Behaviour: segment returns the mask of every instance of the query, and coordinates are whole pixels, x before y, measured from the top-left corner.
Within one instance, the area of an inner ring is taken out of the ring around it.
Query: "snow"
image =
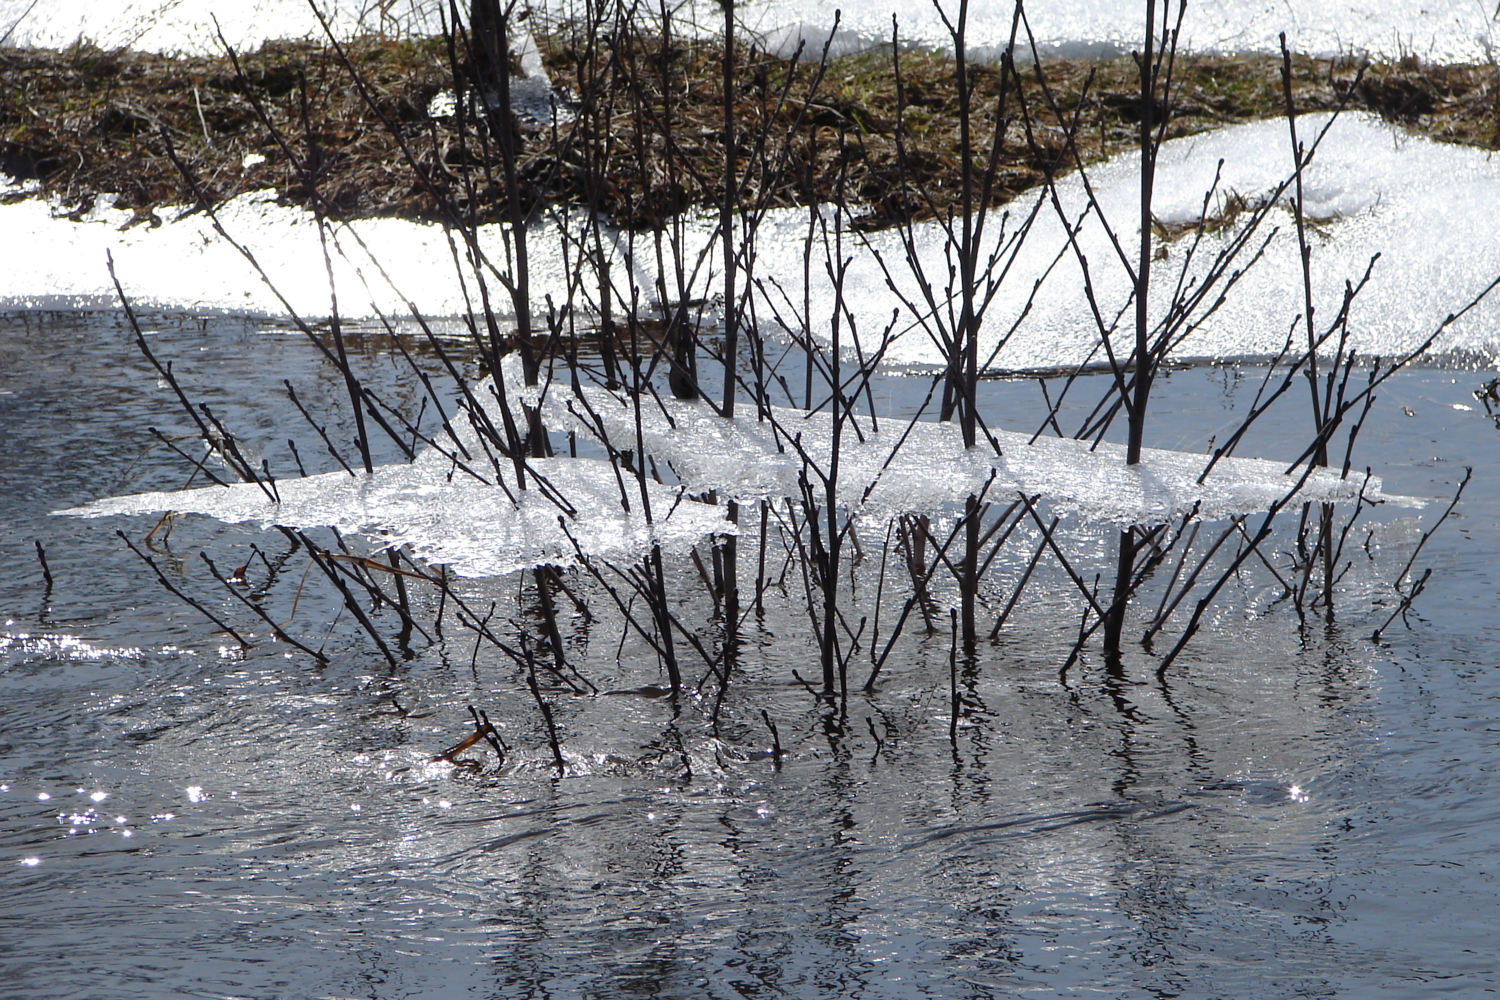
[[[1494,5],[1474,0],[1280,0],[1223,0],[1190,6],[1183,28],[1182,47],[1199,52],[1277,52],[1279,33],[1286,32],[1295,50],[1311,54],[1361,54],[1390,59],[1411,56],[1434,62],[1489,62],[1497,35]],[[83,36],[103,47],[124,46],[151,51],[216,52],[215,17],[231,44],[249,49],[270,37],[308,37],[322,34],[306,0],[36,0],[0,0],[0,35],[13,25],[12,44],[67,46]],[[949,38],[929,0],[743,0],[736,7],[740,22],[773,49],[790,53],[799,38],[820,48],[841,9],[842,20],[834,51],[843,51],[889,40],[893,15],[899,19],[901,36],[908,41],[941,45]],[[1143,5],[1112,0],[1052,0],[1027,7],[1032,28],[1043,51],[1072,55],[1116,55],[1139,47]],[[438,0],[319,0],[319,5],[339,34],[362,30],[400,34],[438,31],[447,4]],[[971,2],[967,37],[976,56],[994,55],[1010,36],[1011,5]],[[683,23],[715,25],[722,19],[713,0],[692,0],[675,6]],[[561,16],[584,6],[576,0],[541,0],[528,6],[545,16]],[[944,9],[956,14],[957,3],[947,0]]]
[[[1358,54],[1390,59],[1411,55],[1433,62],[1488,62],[1499,37],[1494,5],[1472,0],[1280,0],[1219,0],[1188,5],[1180,46],[1187,51],[1223,53],[1279,52],[1278,34],[1285,32],[1294,51],[1319,55]],[[836,9],[843,12],[833,51],[846,51],[890,39],[893,14],[898,19],[902,39],[931,46],[952,42],[930,0],[768,0],[746,5],[741,17],[749,27],[765,35],[771,48],[791,52],[800,37],[814,50],[827,39]],[[1144,3],[1113,0],[1053,0],[1026,5],[1032,29],[1042,52],[1081,57],[1125,54],[1140,47]],[[981,58],[999,53],[1011,34],[1012,6],[1004,2],[970,3],[967,35],[972,53]],[[942,7],[955,18],[958,4],[949,0]]]
[[[1368,115],[1346,115],[1334,124],[1305,174],[1307,214],[1316,219],[1312,258],[1316,300],[1323,316],[1336,313],[1345,281],[1358,281],[1374,253],[1381,254],[1370,285],[1355,303],[1350,344],[1364,353],[1391,357],[1412,349],[1500,273],[1500,247],[1487,220],[1500,198],[1500,164],[1484,151],[1412,137]],[[278,315],[284,308],[244,258],[217,234],[206,214],[160,209],[161,226],[129,225],[130,215],[101,203],[81,223],[53,217],[53,207],[33,196],[0,208],[0,308],[108,308],[117,304],[103,261],[110,250],[126,292],[142,307]],[[438,225],[377,218],[333,229],[340,308],[351,319],[407,313],[407,296],[430,317],[460,316],[476,290],[458,279],[448,234]],[[1264,121],[1168,142],[1160,152],[1155,214],[1165,222],[1196,220],[1222,159],[1216,205],[1232,191],[1252,202],[1272,195],[1289,174],[1290,142],[1284,123]],[[1301,276],[1290,213],[1282,206],[1271,211],[1262,232],[1274,234],[1263,258],[1242,279],[1227,303],[1176,350],[1175,357],[1216,359],[1275,355],[1300,309]],[[294,310],[307,317],[327,314],[329,298],[313,216],[262,192],[233,199],[218,210],[224,229],[251,250]],[[998,368],[1046,369],[1102,360],[1079,265],[1064,252],[1019,329],[994,359]],[[846,299],[859,304],[865,348],[872,351],[893,312],[899,319],[886,359],[894,364],[935,365],[941,356],[904,300],[921,301],[898,234],[884,231],[868,237],[868,249],[881,253],[901,294],[893,292],[877,259],[846,234],[853,259],[845,284]],[[1064,231],[1046,205],[986,319],[983,358],[1027,307],[1035,285],[1065,248]],[[771,306],[800,301],[807,212],[783,209],[769,215],[759,232],[756,269]],[[534,310],[570,300],[563,231],[581,224],[577,217],[536,222],[529,236]],[[1128,245],[1133,239],[1138,159],[1131,153],[1095,168],[1090,175],[1106,217]],[[1131,283],[1095,218],[1079,234],[1098,302],[1107,317],[1127,303]],[[633,285],[642,304],[653,306],[656,270],[648,241],[615,234],[610,248],[617,301],[629,301]],[[1435,348],[1492,357],[1500,350],[1500,300],[1484,302],[1444,333]],[[814,249],[812,330],[827,339],[834,299],[819,245]],[[915,229],[916,258],[929,275],[946,272],[944,233],[930,222]],[[1158,290],[1172,283],[1191,238],[1166,245],[1167,259],[1154,267]],[[705,218],[689,222],[684,253],[690,262],[709,244],[713,224]],[[480,229],[479,248],[501,271],[506,270],[501,230],[489,225]],[[1058,183],[1059,199],[1073,218],[1085,205],[1082,182],[1071,176]],[[1206,236],[1191,273],[1198,274],[1235,229]],[[1306,146],[1328,120],[1322,115],[1300,119],[1300,134]],[[710,296],[719,281],[710,266],[700,271],[696,293]],[[355,235],[397,282],[393,289],[383,282]],[[506,313],[509,299],[494,286],[491,299]],[[1017,215],[1028,211],[1032,194],[1012,204]]]
[[[1460,309],[1500,274],[1500,242],[1495,241],[1488,208],[1500,201],[1500,165],[1486,152],[1410,136],[1370,115],[1350,114],[1336,120],[1304,175],[1307,216],[1316,221],[1311,240],[1315,304],[1327,319],[1339,310],[1345,281],[1358,282],[1375,254],[1381,254],[1370,284],[1355,302],[1350,345],[1367,355],[1396,356],[1418,347],[1450,313]],[[1051,206],[1043,205],[1022,252],[986,317],[980,356],[985,358],[1028,307],[1036,284],[1060,256],[1018,331],[995,358],[1001,369],[1026,370],[1105,361],[1087,302],[1083,271],[1067,248],[1065,232]],[[1159,154],[1153,213],[1163,222],[1196,223],[1222,160],[1222,172],[1209,215],[1232,192],[1251,202],[1272,197],[1290,173],[1291,147],[1286,122],[1271,121],[1235,126],[1166,143]],[[1263,257],[1240,281],[1223,307],[1174,351],[1177,359],[1217,359],[1275,355],[1301,309],[1302,279],[1288,190],[1262,226],[1262,236],[1273,236]],[[941,355],[905,303],[922,301],[897,232],[872,234],[867,244],[884,258],[900,292],[888,288],[886,274],[872,254],[855,254],[844,292],[869,317],[901,316],[888,361],[922,365],[940,363]],[[1103,213],[1134,259],[1138,212],[1139,154],[1127,154],[1089,171]],[[1110,319],[1127,306],[1133,285],[1096,216],[1087,219],[1078,237],[1102,314]],[[1435,349],[1492,356],[1500,349],[1500,300],[1488,300],[1444,332]],[[788,225],[767,227],[759,247],[761,261],[799,259],[804,224],[787,217]],[[947,271],[945,234],[934,224],[916,229],[917,259],[936,284]],[[1152,269],[1157,291],[1171,291],[1192,236],[1164,245],[1167,257]],[[815,268],[813,313],[826,340],[834,299],[832,282]],[[1058,182],[1058,197],[1070,219],[1078,219],[1087,203],[1084,185],[1075,174]],[[1240,231],[1231,227],[1205,237],[1187,274],[1201,276],[1214,254]],[[1299,139],[1308,147],[1329,119],[1326,114],[1299,118]],[[794,302],[802,297],[801,269],[785,268],[776,278]],[[1012,203],[1012,228],[1039,195],[1035,192]],[[867,353],[877,348],[880,329],[863,329]],[[1169,297],[1154,297],[1158,319]]]
[[[106,195],[78,222],[55,216],[56,207],[36,197],[0,207],[0,309],[118,308],[119,303],[105,264],[111,253],[124,290],[137,308],[278,316],[286,313],[281,301],[241,252],[219,234],[210,215],[181,206],[165,206],[154,211],[161,224],[135,223],[133,213],[112,208],[112,196]],[[460,282],[453,253],[467,261],[467,247],[441,226],[386,218],[330,227],[330,251],[343,315],[359,319],[408,314],[409,296],[427,317],[453,317],[465,314],[469,295],[478,308],[478,294],[467,262],[462,270],[471,280]],[[297,314],[307,317],[327,316],[331,297],[314,215],[297,207],[278,204],[275,192],[261,191],[234,198],[215,209],[224,231],[252,254],[269,281]],[[532,287],[539,307],[544,308],[546,295],[565,302],[569,291],[562,244],[553,226],[531,242]],[[479,254],[503,271],[507,257],[500,226],[481,226],[477,242]],[[382,280],[380,267],[392,276],[394,285]],[[491,294],[505,299],[501,288],[491,287]]]
[[[63,48],[83,38],[105,49],[123,47],[152,52],[203,54],[221,52],[215,25],[238,51],[252,50],[268,39],[322,37],[324,31],[307,0],[36,0],[0,0],[0,36],[10,29],[10,44]],[[394,34],[435,33],[441,30],[440,12],[448,5],[432,0],[319,0],[319,6],[337,35],[347,36],[361,31]]]
[[[1408,58],[1440,63],[1488,63],[1495,57],[1500,10],[1479,0],[1299,0],[1297,4],[1259,0],[1222,0],[1213,4],[1191,4],[1182,25],[1181,48],[1194,53],[1278,53],[1282,32],[1295,52],[1323,56],[1360,56],[1389,60]],[[252,49],[268,39],[322,37],[323,29],[305,0],[0,0],[0,36],[9,31],[9,44],[62,47],[86,38],[103,48],[126,47],[155,52],[218,53],[217,29],[239,50]],[[770,50],[790,55],[802,40],[811,54],[820,51],[839,13],[841,24],[830,49],[835,55],[890,41],[893,15],[905,42],[951,47],[949,32],[930,0],[739,0],[738,23]],[[1040,53],[1074,56],[1111,56],[1139,49],[1144,7],[1112,0],[1054,0],[1026,8]],[[440,32],[448,5],[442,0],[317,0],[337,36],[370,31],[394,36]],[[966,31],[972,56],[993,59],[1011,37],[1012,7],[1005,3],[971,3]],[[714,0],[688,0],[672,6],[682,26],[717,26],[722,18]],[[576,0],[540,0],[527,6],[545,19],[581,14],[584,5]],[[957,15],[958,3],[948,0],[942,5],[950,17]]]

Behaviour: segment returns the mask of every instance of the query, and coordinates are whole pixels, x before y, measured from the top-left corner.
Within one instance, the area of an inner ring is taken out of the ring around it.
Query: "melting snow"
[[[1353,314],[1352,345],[1364,353],[1390,357],[1413,348],[1500,272],[1500,249],[1488,221],[1500,197],[1500,165],[1485,152],[1411,137],[1369,116],[1350,115],[1335,123],[1305,178],[1309,214],[1320,220],[1313,235],[1313,271],[1321,312],[1334,315],[1346,280],[1358,281],[1373,254],[1383,255]],[[141,306],[276,315],[283,308],[237,251],[222,241],[204,215],[163,208],[161,226],[118,228],[129,216],[101,203],[80,223],[54,218],[47,204],[35,198],[0,206],[0,308],[114,307],[117,303],[104,266],[105,250],[113,251],[125,289]],[[441,227],[381,218],[359,222],[335,234],[348,257],[334,261],[342,308],[350,316],[406,313],[406,295],[429,317],[455,316],[466,310],[465,286],[457,280],[448,236]],[[1166,223],[1196,220],[1219,162],[1225,162],[1218,192],[1253,200],[1270,195],[1287,176],[1291,147],[1283,122],[1242,125],[1165,144],[1160,157],[1155,213]],[[1263,232],[1279,227],[1262,260],[1244,276],[1223,308],[1176,350],[1177,358],[1268,356],[1276,353],[1300,308],[1300,273],[1289,213],[1277,207]],[[310,317],[327,313],[328,295],[313,217],[265,192],[234,199],[219,210],[225,229],[252,250],[295,310]],[[1078,264],[1064,253],[1020,328],[995,359],[1008,369],[1053,368],[1101,358]],[[861,334],[871,346],[893,311],[900,316],[888,362],[923,365],[939,362],[938,353],[871,255],[854,246],[845,297],[860,304]],[[1046,207],[985,321],[985,356],[1024,308],[1033,287],[1066,244],[1053,211]],[[801,301],[801,260],[808,219],[804,211],[771,213],[758,236],[756,272],[775,305]],[[535,308],[570,300],[560,222],[553,219],[534,228],[529,239]],[[1091,219],[1079,235],[1102,310],[1110,316],[1128,300],[1129,282],[1100,226]],[[1119,233],[1133,233],[1136,158],[1128,154],[1095,169],[1091,176],[1106,216]],[[632,284],[649,307],[656,275],[648,245],[617,233],[611,246],[618,298],[628,300]],[[1436,348],[1494,355],[1500,348],[1500,305],[1488,300],[1445,333]],[[917,298],[899,237],[887,231],[869,237],[908,296]],[[917,257],[934,277],[947,272],[943,230],[929,223],[916,231]],[[814,252],[813,331],[826,337],[834,299],[817,247]],[[1171,283],[1191,237],[1166,245],[1167,258],[1155,270],[1160,289]],[[503,269],[504,251],[498,227],[481,229],[480,250]],[[711,238],[710,222],[691,224],[685,252],[691,260]],[[1062,202],[1075,214],[1083,204],[1082,184],[1070,177],[1058,187]],[[1206,237],[1196,256],[1195,274],[1233,230]],[[357,233],[401,289],[388,288],[352,236]],[[1308,142],[1327,118],[1301,118],[1300,133]],[[697,293],[709,294],[718,280],[705,268]]]
[[[229,42],[241,51],[252,50],[268,39],[323,37],[322,29],[307,0],[37,0],[0,0],[0,36],[11,28],[10,44],[63,48],[83,38],[105,49],[124,47],[145,51],[217,54],[220,50],[215,23]],[[320,0],[319,5],[337,35],[346,36],[362,31],[395,34],[440,32],[440,12],[448,5],[430,0],[393,0],[381,3],[364,0]]]
[[[1211,4],[1191,4],[1183,28],[1183,48],[1196,52],[1279,52],[1277,37],[1284,30],[1296,51],[1322,55],[1355,54],[1392,59],[1413,55],[1426,61],[1483,63],[1491,57],[1497,37],[1494,5],[1478,0],[1300,0],[1296,4],[1244,0],[1220,0]],[[149,51],[215,52],[214,17],[231,43],[249,48],[270,37],[315,37],[322,32],[306,0],[43,0],[0,0],[0,35],[14,23],[13,44],[65,46],[84,36],[102,47],[126,46]],[[836,9],[842,9],[842,25],[834,50],[842,52],[890,39],[892,15],[898,16],[903,39],[930,44],[946,43],[947,33],[929,0],[748,0],[737,5],[737,16],[771,48],[790,53],[800,37],[816,48],[828,36]],[[1142,6],[1110,0],[1056,0],[1027,7],[1032,27],[1043,50],[1070,55],[1118,55],[1139,47]],[[397,34],[438,32],[448,4],[442,0],[320,0],[319,5],[340,34],[361,30]],[[978,58],[998,52],[1010,34],[1011,6],[1003,2],[972,3],[969,15],[969,41]],[[685,24],[718,24],[718,6],[710,0],[687,0],[678,15]],[[580,6],[575,0],[541,0],[529,6],[537,13],[564,16]],[[945,0],[944,8],[953,13],[958,4]]]
[[[1500,202],[1500,164],[1483,151],[1414,138],[1362,113],[1336,121],[1304,177],[1307,216],[1317,220],[1311,236],[1315,300],[1323,317],[1336,315],[1346,281],[1358,282],[1374,254],[1381,254],[1371,282],[1355,302],[1350,345],[1367,355],[1391,357],[1416,349],[1450,313],[1462,307],[1500,273],[1500,244],[1494,239],[1490,206]],[[984,359],[1025,312],[1035,284],[1062,255],[995,364],[1013,371],[1105,361],[1085,295],[1085,281],[1053,208],[1044,204],[1026,243],[986,317],[980,357]],[[1291,145],[1285,121],[1241,125],[1166,143],[1159,154],[1154,213],[1163,222],[1196,223],[1221,160],[1224,165],[1210,215],[1231,192],[1251,202],[1271,196],[1290,173]],[[1274,356],[1301,310],[1302,282],[1292,215],[1282,205],[1262,224],[1261,237],[1273,235],[1264,255],[1240,280],[1223,307],[1176,349],[1177,359]],[[885,319],[898,312],[897,339],[885,357],[893,363],[940,364],[941,355],[902,300],[921,301],[898,234],[884,231],[871,237],[902,294],[891,291],[881,266],[870,254],[856,253],[845,283],[847,300],[858,302],[867,352],[876,346]],[[1124,244],[1133,245],[1138,228],[1138,154],[1118,157],[1089,172],[1104,215]],[[1083,224],[1079,239],[1102,315],[1111,319],[1128,305],[1132,284],[1097,217]],[[1500,299],[1490,299],[1447,330],[1434,348],[1494,355],[1500,348]],[[758,250],[761,261],[799,260],[805,220],[765,229]],[[947,272],[946,238],[935,224],[916,231],[917,256],[936,285]],[[1152,269],[1155,290],[1169,293],[1192,241],[1191,234],[1163,247],[1167,256]],[[813,314],[825,339],[834,300],[832,284],[818,267],[814,271]],[[1188,271],[1198,277],[1236,229],[1232,226],[1204,238]],[[1087,204],[1082,181],[1073,175],[1058,183],[1058,197],[1073,220]],[[776,275],[787,297],[799,303],[802,292],[800,267]],[[1309,147],[1329,116],[1299,118],[1299,138]],[[1012,203],[1012,230],[1037,196],[1035,192]],[[1159,315],[1168,295],[1153,296]]]
[[[1413,55],[1425,61],[1487,63],[1499,38],[1494,5],[1472,0],[1305,0],[1271,3],[1260,0],[1218,0],[1189,4],[1180,45],[1187,51],[1227,53],[1279,52],[1278,34],[1285,32],[1294,51],[1320,55],[1365,55],[1392,60]],[[902,40],[933,45],[952,43],[930,0],[762,0],[741,15],[775,49],[789,53],[801,37],[815,50],[827,38],[836,8],[842,10],[841,30],[834,41],[834,51],[848,51],[890,39],[892,14],[898,18]],[[1032,29],[1043,52],[1074,56],[1113,56],[1140,49],[1143,4],[1103,0],[1053,0],[1026,6]],[[970,3],[968,40],[976,58],[995,57],[1010,36],[1012,10],[1009,2]],[[950,0],[942,4],[952,17],[958,5]]]

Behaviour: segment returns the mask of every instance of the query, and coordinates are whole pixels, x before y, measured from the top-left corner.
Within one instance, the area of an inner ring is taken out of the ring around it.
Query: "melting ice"
[[[387,547],[408,546],[413,555],[467,577],[498,576],[541,564],[570,565],[576,563],[575,539],[588,556],[618,563],[632,562],[658,544],[668,553],[681,552],[704,537],[732,530],[719,507],[683,500],[679,491],[654,483],[647,484],[655,520],[648,524],[634,479],[626,479],[628,511],[611,464],[597,459],[530,459],[531,490],[506,489],[454,468],[439,450],[424,452],[415,463],[381,466],[370,475],[351,476],[344,471],[275,482],[276,503],[255,483],[119,497],[61,512],[86,516],[171,512],[204,514],[228,523],[252,522],[301,529],[332,526],[345,533],[360,533]]]
[[[1392,60],[1413,55],[1426,62],[1487,63],[1500,36],[1494,5],[1466,0],[1433,0],[1421,4],[1407,0],[1299,0],[1295,3],[1258,0],[1219,0],[1189,5],[1180,43],[1184,51],[1233,54],[1279,52],[1278,34],[1285,32],[1294,51],[1323,56],[1359,55]],[[930,0],[763,0],[741,15],[776,48],[790,52],[799,38],[816,48],[827,38],[836,8],[842,10],[841,31],[834,41],[835,51],[847,51],[890,39],[892,16],[898,17],[902,40],[931,45],[952,44],[942,21]],[[1071,56],[1109,56],[1125,54],[1141,47],[1143,4],[1113,0],[1054,0],[1027,5],[1027,14],[1042,52]],[[975,57],[984,58],[1003,50],[1011,30],[1012,4],[970,2],[968,38]],[[945,2],[942,7],[952,16],[957,2]]]
[[[814,483],[830,470],[835,424],[831,414],[772,407],[764,419],[718,417],[706,403],[644,400],[638,425],[634,401],[598,387],[574,392],[556,385],[529,393],[554,430],[575,430],[623,452],[642,444],[646,453],[681,479],[675,487],[646,481],[652,519],[646,518],[636,477],[601,459],[556,458],[528,461],[529,490],[507,489],[457,469],[448,452],[430,448],[413,463],[382,466],[366,477],[340,472],[277,482],[274,502],[260,484],[120,496],[60,512],[89,517],[167,512],[201,513],[232,523],[250,521],[299,528],[328,526],[368,536],[384,546],[409,546],[414,554],[468,577],[495,576],[541,564],[572,565],[579,554],[617,563],[639,560],[654,544],[676,553],[709,536],[735,533],[722,508],[691,498],[715,490],[723,500],[747,502],[798,497],[804,460]],[[1150,525],[1189,514],[1212,520],[1292,502],[1419,501],[1382,495],[1378,478],[1319,470],[1304,479],[1272,461],[1224,458],[1201,485],[1197,481],[1208,459],[1202,455],[1147,449],[1140,464],[1127,467],[1120,447],[999,432],[981,447],[965,448],[957,425],[931,421],[874,421],[858,416],[842,430],[836,503],[853,515],[881,519],[907,512],[940,512],[976,493],[1004,504],[1022,495],[1043,498],[1055,512],[1103,522]],[[493,387],[481,382],[475,395],[495,406]],[[514,383],[507,397],[515,403],[527,392]]]

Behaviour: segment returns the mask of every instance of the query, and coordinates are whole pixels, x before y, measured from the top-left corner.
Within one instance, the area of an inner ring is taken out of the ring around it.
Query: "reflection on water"
[[[1472,464],[1477,478],[1456,520],[1432,544],[1433,581],[1405,629],[1372,646],[1364,619],[1301,634],[1285,617],[1227,613],[1165,688],[1140,663],[1082,665],[1059,682],[1058,640],[1077,620],[1050,620],[1048,595],[963,678],[969,723],[949,745],[945,638],[916,639],[888,662],[879,692],[851,700],[844,724],[788,679],[812,654],[774,613],[758,624],[718,734],[691,712],[674,723],[643,650],[577,626],[578,654],[605,696],[553,692],[570,774],[554,781],[544,735],[511,668],[475,652],[472,634],[451,631],[394,670],[368,649],[332,601],[309,590],[297,618],[330,657],[325,667],[264,642],[243,651],[156,588],[105,523],[48,517],[48,511],[112,493],[181,486],[181,463],[149,435],[181,420],[114,320],[33,317],[0,321],[0,722],[0,992],[18,997],[853,997],[1265,997],[1471,995],[1500,986],[1491,945],[1500,926],[1493,757],[1498,740],[1496,430],[1467,395],[1482,379],[1435,367],[1395,379],[1365,443],[1392,492],[1439,496]],[[187,379],[274,458],[300,418],[276,400],[281,378],[316,386],[316,362],[299,339],[233,322],[161,323],[157,331]],[[1238,401],[1234,369],[1175,372],[1163,380],[1159,445],[1195,446]],[[281,540],[246,529],[183,517],[158,552],[164,569],[187,574],[204,548],[224,565],[256,543],[276,566]],[[485,706],[512,749],[505,767],[463,768],[434,757],[472,731],[466,705]],[[1025,384],[993,383],[1021,427],[1035,418]],[[1392,520],[1375,542],[1408,553],[1419,522]],[[777,723],[786,758],[773,760],[761,708]],[[1244,451],[1276,453],[1275,425]],[[379,367],[382,345],[371,337],[363,361]],[[34,542],[42,541],[53,581],[46,584]],[[138,539],[151,525],[119,522]]]

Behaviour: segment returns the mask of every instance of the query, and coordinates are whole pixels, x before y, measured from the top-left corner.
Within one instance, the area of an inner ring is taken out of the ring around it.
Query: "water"
[[[146,520],[75,521],[47,513],[112,493],[180,487],[184,464],[149,435],[188,429],[116,317],[21,314],[0,324],[0,899],[0,993],[19,998],[104,997],[1192,997],[1477,996],[1500,987],[1495,753],[1500,741],[1500,677],[1496,676],[1499,430],[1471,394],[1490,374],[1441,365],[1406,371],[1383,391],[1362,451],[1392,493],[1448,496],[1466,464],[1477,470],[1463,505],[1417,562],[1435,571],[1409,622],[1372,644],[1374,583],[1354,584],[1339,627],[1301,632],[1285,610],[1244,616],[1233,603],[1160,687],[1142,657],[1114,678],[1093,660],[1057,676],[1077,602],[1043,585],[981,662],[956,748],[948,743],[947,636],[904,639],[873,697],[853,697],[841,732],[790,674],[817,672],[810,642],[774,610],[754,631],[717,740],[694,705],[675,724],[646,651],[602,627],[570,622],[574,654],[605,695],[577,699],[551,687],[571,771],[554,781],[544,736],[519,676],[456,627],[393,670],[311,581],[295,611],[296,633],[325,645],[326,667],[263,640],[246,653],[160,589],[112,530],[142,539]],[[158,317],[147,324],[179,376],[282,469],[294,435],[312,472],[334,467],[280,393],[282,377],[313,394],[318,364],[300,337],[250,321]],[[1176,371],[1161,381],[1150,445],[1199,449],[1247,404],[1260,369],[1250,364]],[[196,552],[262,580],[251,542],[275,565],[288,547],[277,535],[185,517],[154,548],[165,573],[228,614]],[[507,766],[474,774],[432,758],[470,732],[466,704],[486,707],[514,749]],[[357,361],[383,392],[417,392],[381,336],[357,338]],[[1018,429],[1040,420],[1034,382],[992,381],[988,405]],[[1278,456],[1305,432],[1293,408],[1260,428],[1241,453]],[[1419,528],[1407,512],[1390,512],[1376,541],[1386,564],[1406,558]],[[304,564],[288,558],[274,599],[281,618]],[[889,378],[881,390],[898,410],[920,380]],[[777,768],[759,709],[777,722],[788,756]],[[474,585],[502,605],[511,583]],[[34,541],[43,542],[54,583],[44,583]]]

